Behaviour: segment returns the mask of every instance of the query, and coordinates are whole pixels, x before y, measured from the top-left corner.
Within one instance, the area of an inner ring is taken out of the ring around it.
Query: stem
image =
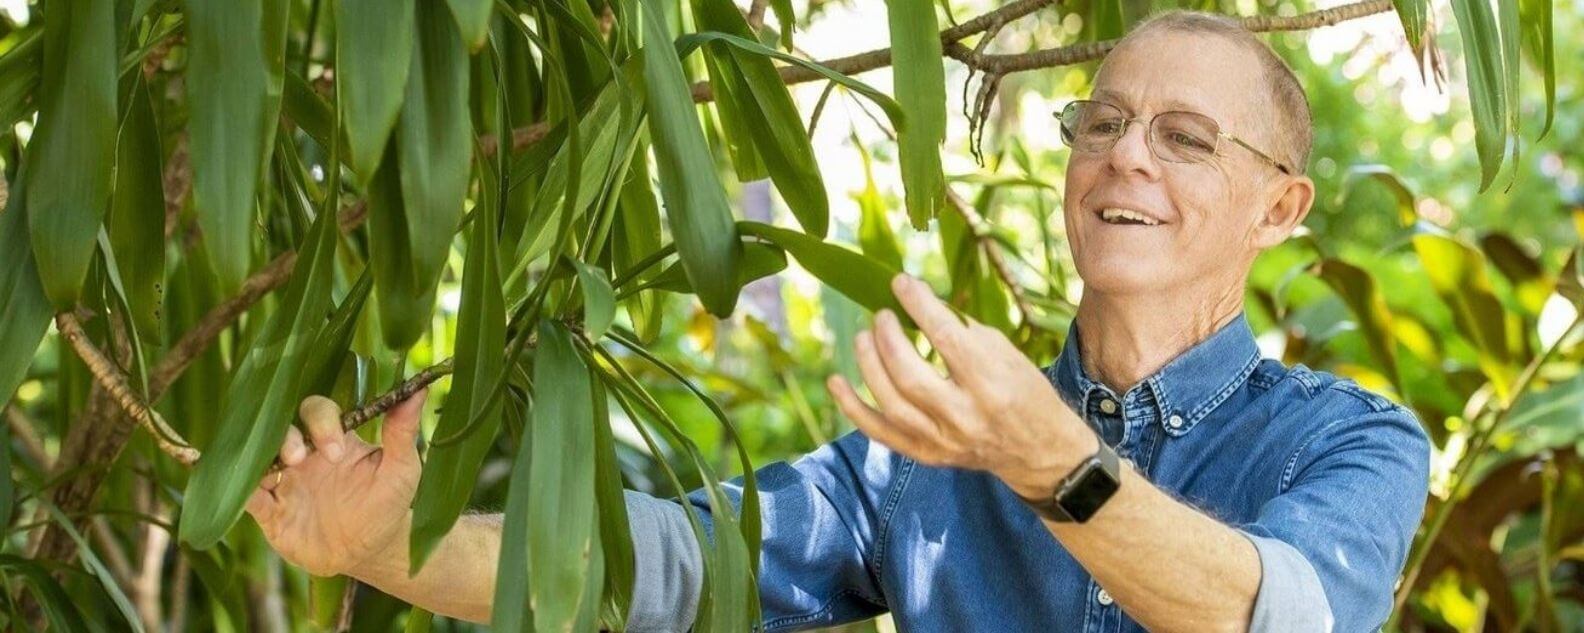
[[[1425,560],[1462,495],[1477,459],[1483,455],[1489,440],[1501,426],[1514,407],[1527,393],[1539,371],[1560,349],[1562,345],[1584,325],[1584,313],[1580,313],[1558,339],[1525,367],[1522,373],[1516,378],[1512,389],[1513,399],[1505,404],[1499,404],[1487,413],[1491,423],[1476,431],[1470,442],[1470,448],[1462,454],[1455,466],[1447,498],[1437,509],[1433,519],[1420,539],[1407,567],[1394,600],[1392,614],[1384,629],[1393,631],[1408,596],[1412,593]]]

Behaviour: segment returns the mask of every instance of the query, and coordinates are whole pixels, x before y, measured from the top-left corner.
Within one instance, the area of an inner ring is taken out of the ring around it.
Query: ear
[[[1305,175],[1284,177],[1284,182],[1272,203],[1261,212],[1252,231],[1253,245],[1260,250],[1271,248],[1286,240],[1303,222],[1310,210],[1314,200],[1314,182]]]

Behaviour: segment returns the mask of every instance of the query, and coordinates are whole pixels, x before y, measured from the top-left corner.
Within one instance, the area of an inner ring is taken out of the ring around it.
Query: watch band
[[[1099,447],[1095,454],[1088,457],[1063,478],[1052,495],[1043,499],[1034,499],[1018,496],[1039,515],[1051,521],[1065,523],[1085,523],[1113,496],[1120,486],[1120,458],[1103,440],[1098,440]]]

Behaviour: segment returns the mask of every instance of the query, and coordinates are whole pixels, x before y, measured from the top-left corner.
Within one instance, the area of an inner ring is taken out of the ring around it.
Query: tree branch
[[[62,312],[56,316],[57,329],[87,366],[101,387],[105,389],[121,408],[153,435],[158,447],[182,464],[191,465],[197,461],[198,451],[185,443],[174,430],[169,427],[158,413],[149,408],[129,386],[121,372],[88,338],[76,316],[69,312]]]
[[[1011,294],[1021,314],[1023,322],[1032,327],[1033,306],[1022,290],[994,239],[990,237],[985,219],[953,190],[948,186],[946,190],[947,198],[951,205],[964,219],[972,236],[986,255],[990,262],[994,271]]]

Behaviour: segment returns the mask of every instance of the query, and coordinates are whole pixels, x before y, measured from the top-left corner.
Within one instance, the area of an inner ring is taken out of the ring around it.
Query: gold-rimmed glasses
[[[1076,100],[1054,114],[1060,124],[1062,141],[1079,152],[1108,152],[1124,134],[1131,123],[1141,122],[1146,125],[1146,142],[1155,156],[1164,161],[1176,163],[1203,163],[1218,154],[1220,139],[1230,140],[1288,175],[1295,173],[1293,169],[1235,136],[1222,130],[1215,120],[1206,115],[1187,111],[1173,111],[1157,113],[1146,121],[1140,117],[1128,117],[1115,105],[1093,100]]]

